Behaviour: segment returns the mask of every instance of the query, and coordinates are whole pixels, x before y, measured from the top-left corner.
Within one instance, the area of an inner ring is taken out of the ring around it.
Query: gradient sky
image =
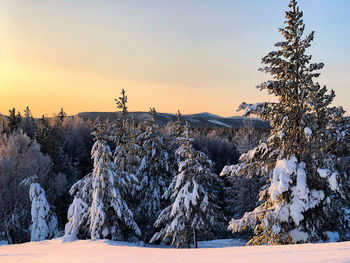
[[[183,113],[208,112],[225,116],[239,115],[235,110],[242,101],[255,102],[273,99],[254,88],[257,84],[268,79],[268,75],[258,72],[261,57],[273,49],[273,44],[283,39],[276,28],[283,26],[284,14],[289,0],[211,0],[153,0],[114,1],[66,0],[53,1],[47,0],[0,0],[0,113],[7,114],[9,108],[15,107],[22,111],[28,104],[35,116],[51,115],[62,107],[70,114],[85,111],[115,111],[114,97],[118,97],[121,89],[127,89],[130,111],[146,111],[153,105],[160,112],[175,113],[179,108]],[[314,62],[325,62],[325,67],[320,82],[335,90],[337,95],[335,105],[342,105],[350,112],[350,0],[300,0],[307,32],[316,30],[315,41],[309,52],[313,54]]]

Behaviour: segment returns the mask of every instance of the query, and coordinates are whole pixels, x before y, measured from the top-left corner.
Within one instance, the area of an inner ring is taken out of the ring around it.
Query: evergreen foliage
[[[9,110],[9,117],[8,124],[11,132],[19,128],[22,118],[22,117],[19,111],[18,112],[16,115],[16,109],[14,108],[11,110]]]
[[[272,128],[271,134],[266,143],[261,143],[254,149],[241,157],[241,163],[234,168],[236,173],[246,174],[253,176],[265,176],[270,179],[270,183],[260,194],[260,205],[251,212],[247,213],[240,219],[231,221],[229,228],[235,232],[240,231],[248,227],[254,228],[255,236],[248,244],[280,244],[304,242],[314,242],[327,239],[326,231],[338,231],[343,224],[341,220],[345,181],[347,180],[346,174],[339,161],[345,152],[339,153],[337,144],[343,145],[349,138],[348,127],[343,117],[344,110],[340,107],[331,107],[330,105],[334,98],[334,91],[328,92],[326,88],[313,81],[320,75],[319,70],[323,68],[323,63],[311,63],[311,56],[305,53],[314,37],[314,32],[304,37],[305,26],[302,19],[303,15],[295,0],[291,0],[289,4],[290,10],[286,12],[286,27],[279,29],[285,40],[276,44],[278,50],[271,52],[261,60],[266,66],[260,70],[272,75],[273,79],[258,86],[258,88],[276,96],[278,101],[274,103],[269,102],[254,104],[242,104],[239,109],[246,110],[245,115],[256,115],[265,120],[270,121]]]
[[[143,239],[149,241],[154,233],[153,224],[157,218],[160,212],[164,207],[166,200],[162,200],[162,197],[166,190],[175,173],[172,161],[169,157],[168,140],[160,135],[159,126],[156,124],[155,119],[156,112],[154,108],[150,108],[150,120],[141,124],[141,130],[144,130],[137,138],[136,140],[141,149],[140,155],[141,159],[141,164],[137,170],[136,175],[140,183],[140,188],[137,192],[135,204],[135,217],[138,223],[143,230]]]
[[[104,137],[104,130],[98,130],[95,134],[95,143],[92,149],[92,157],[94,161],[94,167],[92,185],[92,201],[90,211],[90,226],[91,238],[94,239],[107,238],[113,240],[124,240],[125,238],[123,231],[122,232],[124,226],[134,231],[137,236],[141,235],[140,230],[133,218],[133,214],[124,200],[122,196],[122,191],[127,189],[128,184],[121,175],[115,172],[114,164],[112,158],[112,153]]]
[[[174,177],[164,196],[171,199],[172,204],[165,208],[160,214],[154,226],[163,228],[153,236],[150,242],[153,242],[159,239],[163,239],[172,238],[171,244],[177,247],[189,247],[192,242],[197,248],[197,240],[202,240],[212,238],[220,227],[220,222],[225,219],[219,207],[217,193],[214,188],[219,184],[218,178],[212,171],[212,163],[203,152],[195,151],[190,141],[188,126],[186,127],[185,134],[180,147],[176,152],[183,160],[179,162],[178,169],[179,174]]]

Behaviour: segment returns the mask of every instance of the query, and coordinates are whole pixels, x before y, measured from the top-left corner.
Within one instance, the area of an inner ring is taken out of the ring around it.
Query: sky
[[[154,106],[158,112],[175,113],[179,108],[184,114],[206,112],[225,116],[240,115],[235,111],[242,101],[253,103],[274,99],[268,95],[256,89],[256,85],[272,77],[257,71],[262,57],[274,49],[273,44],[284,39],[276,29],[282,25],[289,0],[215,0],[135,0],[131,1],[103,0],[99,1],[85,0],[0,0],[0,113],[7,114],[12,107],[22,111],[27,105],[38,118],[43,114],[50,116],[62,107],[69,114],[87,111],[116,111],[114,99],[120,95],[121,89],[125,89],[128,95],[130,111],[145,111]],[[313,61],[326,63],[319,82],[336,91],[337,96],[334,105],[341,105],[350,113],[350,15],[350,0],[300,0],[307,32],[316,30],[315,40],[308,52],[313,55]]]

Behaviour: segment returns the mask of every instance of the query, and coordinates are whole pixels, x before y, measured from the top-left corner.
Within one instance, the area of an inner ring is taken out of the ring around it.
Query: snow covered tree
[[[186,136],[183,140],[182,144],[176,153],[184,159],[179,163],[178,170],[179,174],[174,177],[164,196],[170,198],[173,203],[162,211],[154,225],[163,228],[153,236],[150,242],[154,242],[158,239],[172,237],[171,244],[180,247],[189,247],[192,242],[197,248],[197,240],[213,238],[220,227],[221,221],[225,219],[219,207],[217,193],[218,178],[212,171],[212,163],[204,153],[195,150],[191,144],[189,134],[189,130],[186,126],[185,134]]]
[[[128,183],[128,195],[127,199],[132,199],[136,192],[139,188],[138,181],[136,177],[136,174],[141,161],[140,154],[141,150],[140,146],[136,142],[136,137],[139,132],[134,122],[127,117],[128,113],[127,108],[127,97],[124,90],[121,91],[122,96],[115,100],[117,105],[117,108],[121,110],[119,113],[119,118],[109,126],[110,139],[115,143],[115,149],[113,153],[113,157],[115,168],[115,172],[121,175],[121,177],[125,176],[124,180]]]
[[[50,239],[56,237],[58,233],[58,224],[57,219],[55,214],[52,210],[45,196],[45,192],[41,186],[37,183],[31,183],[29,192],[31,203],[32,201],[31,210],[32,221],[31,228],[31,241],[41,241],[46,239]]]
[[[154,233],[153,225],[165,203],[162,197],[175,173],[169,154],[168,144],[165,138],[161,136],[158,125],[156,123],[155,118],[156,112],[154,108],[150,108],[150,115],[151,119],[146,121],[141,125],[144,130],[137,138],[136,142],[140,145],[142,150],[139,156],[142,158],[141,163],[136,173],[138,179],[140,184],[140,188],[137,192],[135,199],[135,218],[143,231],[143,239],[149,241]]]
[[[133,213],[131,212],[122,196],[122,192],[121,191],[127,187],[127,182],[115,172],[114,165],[112,158],[112,153],[107,143],[102,135],[104,131],[100,131],[95,135],[97,136],[96,141],[92,149],[92,156],[94,160],[94,166],[92,186],[93,190],[93,196],[90,211],[90,230],[92,239],[107,238],[114,240],[123,240],[124,238],[122,228],[123,225],[134,231],[138,235],[142,234],[133,218]]]
[[[20,130],[18,130],[8,135],[4,134],[0,137],[0,222],[0,232],[6,232],[8,243],[18,243],[30,241],[30,237],[28,229],[30,225],[30,202],[28,193],[19,189],[19,183],[30,175],[37,174],[39,182],[43,185],[47,182],[51,163],[50,158],[42,154],[39,144],[34,141],[31,141],[29,137]]]
[[[340,160],[345,153],[339,153],[337,144],[341,145],[348,141],[349,133],[343,117],[344,110],[340,107],[329,107],[335,96],[332,90],[329,94],[326,88],[313,81],[321,74],[317,71],[323,68],[323,63],[311,63],[311,56],[305,53],[314,37],[314,32],[303,38],[305,26],[302,19],[303,14],[300,10],[295,0],[291,0],[289,4],[290,10],[286,12],[286,27],[279,29],[285,40],[276,44],[278,50],[271,52],[261,60],[266,66],[260,70],[272,75],[273,79],[258,86],[258,88],[276,96],[278,101],[273,103],[268,102],[255,104],[241,104],[240,109],[246,110],[245,116],[258,115],[262,120],[269,121],[272,127],[271,135],[266,142],[260,143],[257,147],[241,157],[241,163],[234,167],[235,172],[251,176],[266,176],[271,181],[260,194],[260,205],[251,212],[246,213],[241,219],[233,219],[228,227],[235,232],[240,231],[248,227],[254,228],[255,236],[248,244],[280,244],[304,242],[314,242],[327,239],[327,231],[337,230],[342,225],[341,218],[345,182],[347,178]]]
[[[83,239],[89,238],[92,236],[90,235],[89,218],[90,206],[92,202],[93,192],[92,183],[93,175],[94,174],[90,173],[73,185],[70,190],[70,194],[75,197],[68,210],[68,221],[65,227],[65,236],[68,237],[68,236],[73,240],[78,239],[76,238]]]
[[[69,209],[68,214],[68,222],[65,229],[67,236],[74,236],[90,235],[92,239],[98,239],[105,238],[113,240],[126,240],[127,234],[130,230],[139,236],[141,233],[136,223],[133,218],[133,213],[132,213],[123,197],[127,191],[128,183],[132,179],[126,180],[127,174],[116,173],[111,150],[107,142],[109,136],[107,130],[108,122],[103,125],[98,125],[96,131],[94,131],[95,141],[91,152],[94,163],[93,173],[88,175],[84,178],[76,183],[71,189],[71,193],[75,195],[74,200]]]

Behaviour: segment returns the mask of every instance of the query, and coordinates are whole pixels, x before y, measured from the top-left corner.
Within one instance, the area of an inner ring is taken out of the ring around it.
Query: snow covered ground
[[[145,262],[150,263],[165,262],[169,263],[204,262],[218,262],[222,263],[229,262],[267,262],[271,263],[276,262],[319,262],[350,262],[350,242],[319,244],[311,244],[280,246],[259,246],[251,247],[241,246],[241,241],[229,240],[220,240],[208,242],[201,242],[198,249],[178,249],[155,246],[140,247],[129,243],[121,242],[113,242],[104,240],[94,241],[88,240],[83,240],[72,242],[65,242],[62,238],[49,241],[33,242],[16,245],[6,245],[1,242],[0,249],[0,262],[37,262],[64,263],[75,262],[120,262],[124,263],[135,262],[140,263]]]

